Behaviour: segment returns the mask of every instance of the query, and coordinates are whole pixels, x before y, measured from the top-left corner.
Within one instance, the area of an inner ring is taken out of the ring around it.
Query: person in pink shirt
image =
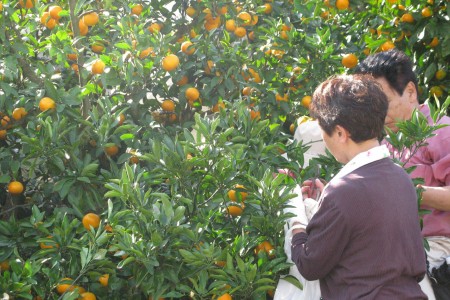
[[[427,239],[431,250],[427,252],[430,272],[441,267],[443,273],[447,272],[449,283],[450,281],[450,269],[447,265],[446,260],[450,263],[450,126],[446,126],[435,131],[435,135],[427,140],[427,145],[420,148],[414,153],[405,153],[402,157],[398,157],[401,161],[406,162],[405,167],[415,166],[417,168],[409,175],[413,178],[420,178],[424,180],[421,206],[432,211],[423,217],[422,235]],[[427,118],[430,125],[436,125],[430,115],[430,110],[427,105],[419,103],[418,96],[417,78],[413,70],[413,65],[409,57],[401,51],[393,49],[389,51],[377,53],[368,57],[357,66],[356,73],[371,74],[381,86],[388,99],[389,105],[388,112],[384,124],[394,132],[398,131],[396,124],[400,121],[409,120],[415,110],[420,111]],[[436,299],[450,299],[450,286],[433,285]],[[450,125],[450,120],[449,116],[444,116],[436,123]],[[391,145],[390,149],[392,153],[397,154]],[[433,281],[435,276],[431,274]]]

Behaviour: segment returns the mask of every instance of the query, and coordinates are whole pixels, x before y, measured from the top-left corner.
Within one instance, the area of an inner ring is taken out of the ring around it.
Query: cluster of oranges
[[[245,210],[245,206],[244,202],[248,196],[248,192],[245,192],[246,189],[244,185],[237,184],[234,189],[230,189],[227,193],[227,195],[231,202],[226,208],[227,212],[230,216],[236,217],[242,215],[244,208]]]

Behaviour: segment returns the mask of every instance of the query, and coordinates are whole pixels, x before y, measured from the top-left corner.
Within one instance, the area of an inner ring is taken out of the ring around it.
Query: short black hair
[[[417,93],[418,89],[418,82],[417,77],[413,70],[413,64],[410,58],[402,51],[396,49],[392,49],[387,51],[381,52],[368,56],[366,59],[359,63],[355,69],[355,74],[369,74],[376,78],[382,77],[387,81],[391,88],[395,90],[400,95],[402,95],[408,83],[413,81]]]

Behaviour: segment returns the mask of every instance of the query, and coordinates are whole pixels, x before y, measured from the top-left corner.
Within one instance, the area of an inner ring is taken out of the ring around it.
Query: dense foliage
[[[331,177],[340,166],[330,157],[320,157],[321,170],[314,164],[303,170],[303,153],[307,146],[291,140],[297,121],[307,114],[313,88],[331,74],[350,73],[357,63],[371,53],[397,47],[413,58],[419,79],[421,101],[443,102],[448,95],[449,27],[449,1],[425,0],[354,1],[342,0],[226,1],[222,0],[146,1],[0,0],[0,11],[0,292],[16,299],[100,299],[163,298],[205,299],[230,294],[236,299],[270,299],[279,277],[288,271],[283,245],[284,208],[294,184],[312,176]],[[278,169],[288,169],[295,176],[275,175]],[[418,130],[415,137],[425,137],[424,131]]]

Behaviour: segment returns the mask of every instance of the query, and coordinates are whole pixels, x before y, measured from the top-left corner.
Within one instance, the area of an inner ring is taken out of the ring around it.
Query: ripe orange
[[[343,10],[348,9],[349,5],[349,0],[337,0],[336,2],[336,6],[339,10]]]
[[[236,190],[232,189],[230,190],[229,190],[227,194],[228,196],[232,202],[236,202],[237,198],[236,194]],[[248,195],[248,193],[246,192],[242,192],[241,190],[240,194],[242,202],[243,201],[245,201]],[[244,190],[246,189],[244,185],[237,184],[236,186],[235,184],[235,188]]]
[[[48,97],[45,97],[41,99],[39,103],[39,108],[41,111],[54,110],[56,106],[55,102],[52,98]]]
[[[156,56],[155,51],[154,53],[154,49],[153,47],[149,47],[145,49],[140,52],[139,57],[141,59],[143,59],[148,56],[151,55],[152,57]]]
[[[170,54],[163,58],[162,63],[162,68],[166,71],[170,71],[168,72],[175,70],[179,65],[179,57],[174,54]]]
[[[102,60],[98,59],[92,65],[91,70],[92,74],[101,74],[103,73],[105,68],[105,64]]]
[[[161,108],[165,111],[169,111],[171,112],[175,110],[175,103],[171,100],[164,100],[161,105]]]
[[[77,75],[79,71],[79,69],[78,65],[74,63],[74,64],[71,65],[71,68]]]
[[[270,14],[272,11],[272,5],[269,3],[265,3],[263,6],[263,12],[266,14]]]
[[[89,30],[88,27],[85,23],[82,17],[79,21],[78,25],[80,34],[82,36],[88,35],[87,34]]]
[[[253,13],[250,25],[253,26],[257,24],[259,19],[258,15],[254,14]]]
[[[138,156],[133,155],[133,157],[132,155],[129,159],[129,163],[132,164],[137,164],[139,163],[139,159]],[[111,229],[110,231],[112,231],[112,229],[111,226],[108,225]]]
[[[60,6],[56,5],[54,6],[50,6],[49,11],[49,13],[51,17],[52,18],[56,20],[59,20],[61,18],[59,14],[63,9]]]
[[[12,118],[16,120],[16,121],[20,120],[25,116],[27,115],[27,111],[22,107],[17,107],[19,108],[15,108],[12,113]]]
[[[61,295],[67,291],[71,291],[74,290],[75,286],[72,285],[73,280],[70,278],[63,278],[60,282],[56,287],[57,292]]]
[[[77,60],[78,56],[76,53],[69,53],[68,55],[67,53],[67,58],[70,60],[74,61]]]
[[[11,181],[8,185],[8,192],[12,195],[18,195],[22,194],[22,193],[24,189],[23,184],[19,181]]]
[[[295,129],[296,129],[295,123],[291,123],[289,129],[290,133],[293,134],[295,133]]]
[[[5,128],[9,128],[11,127],[10,124],[10,118],[7,116],[2,116],[1,118],[0,125],[1,123],[1,127]]]
[[[153,34],[161,31],[162,26],[158,23],[152,23],[147,29]]]
[[[244,25],[244,26],[249,25],[252,21],[252,17],[250,13],[246,12],[240,12],[237,16],[241,21]]]
[[[104,275],[100,276],[99,281],[101,285],[105,287],[108,286],[109,276],[111,275],[107,274],[102,274]]]
[[[99,53],[103,52],[104,48],[105,48],[103,44],[100,42],[94,42],[96,43],[92,44],[91,49],[94,53]]]
[[[193,46],[192,42],[188,41],[186,41],[181,44],[181,51],[186,54],[188,55],[192,55],[195,51],[196,50]]]
[[[443,91],[441,87],[439,86],[434,86],[430,88],[430,91],[431,95],[438,97],[438,98],[442,96],[443,95]]]
[[[143,10],[143,6],[141,4],[137,4],[133,6],[131,10],[132,14],[137,15],[139,16],[142,12]]]
[[[125,119],[126,119],[124,114],[122,113],[121,112],[117,118],[118,125],[122,125],[124,123]]]
[[[96,25],[99,21],[99,16],[96,12],[92,12],[83,16],[82,19],[87,26],[92,26]]]
[[[222,295],[217,298],[217,300],[232,300],[232,296],[228,293],[226,293]]]
[[[26,0],[26,2],[23,1],[25,0],[19,0],[19,3],[22,8],[26,8],[29,9],[33,7],[34,7],[35,2],[37,2],[37,0]]]
[[[0,263],[0,271],[2,271],[9,270],[10,266],[9,263],[10,262],[6,260],[1,262]]]
[[[243,212],[243,208],[239,206],[235,205],[231,205],[227,207],[227,213],[231,216],[236,217],[242,215]]]
[[[232,19],[230,19],[226,21],[225,25],[225,29],[230,32],[234,32],[236,28],[236,22]]]
[[[53,249],[54,245],[53,247],[53,244],[47,244],[44,242],[42,242],[39,244],[41,249]],[[57,248],[60,246],[56,243],[55,246]],[[47,236],[47,238],[51,238],[50,239],[54,237],[50,236]]]
[[[263,242],[256,246],[255,250],[255,254],[257,254],[261,251],[263,251],[270,255],[270,253],[274,248],[270,242],[268,241],[263,241]]]
[[[191,16],[191,18],[195,16],[196,12],[195,8],[191,6],[190,6],[186,9],[186,13],[190,18]]]
[[[440,69],[435,73],[435,77],[437,80],[441,80],[445,78],[446,76],[446,71],[442,69]],[[14,118],[14,114],[13,112],[13,116]]]
[[[387,41],[383,43],[380,48],[382,52],[383,51],[387,51],[391,49],[395,48],[395,44],[391,41]]]
[[[208,60],[206,63],[205,69],[204,70],[206,74],[210,75],[211,73],[211,71],[215,66],[214,62],[212,60]]]
[[[226,261],[225,261],[219,260],[221,261],[217,261],[213,262],[216,263],[214,264],[220,267],[224,267],[226,265]]]
[[[301,105],[306,108],[309,108],[310,105],[312,100],[312,97],[308,95],[309,96],[304,96],[301,101]]]
[[[50,13],[48,12],[44,12],[41,17],[40,20],[41,24],[42,24],[48,28],[48,29],[52,30],[58,23],[56,19],[51,18]]]
[[[180,80],[175,83],[179,86],[182,86],[188,83],[188,77],[185,75],[183,75]]]
[[[225,109],[225,103],[224,105],[223,101],[219,100],[212,108],[211,111],[214,112],[219,112],[220,110],[221,109]]]
[[[252,120],[259,120],[261,117],[261,112],[259,111],[250,110],[250,116]]]
[[[288,100],[288,95],[286,92],[282,97],[281,95],[277,93],[275,96],[276,101],[282,101],[287,102]]]
[[[246,36],[246,30],[245,28],[240,26],[241,27],[237,27],[234,31],[234,34],[239,38],[241,38],[245,36]]]
[[[210,31],[217,28],[221,25],[221,21],[220,17],[211,17],[210,19],[206,19],[205,23],[204,24],[204,28],[209,31]]]
[[[105,153],[109,156],[112,157],[118,154],[119,150],[118,146],[114,144],[111,144],[104,147],[104,149]]]
[[[5,140],[7,135],[7,130],[5,129],[1,129],[0,132],[0,140]]]
[[[414,22],[414,18],[410,13],[406,13],[402,15],[400,19],[403,22],[408,23],[412,23]]]
[[[242,93],[244,96],[248,96],[252,93],[253,89],[251,87],[247,86],[248,87],[244,87],[242,91]]]
[[[424,18],[427,18],[433,15],[433,12],[431,8],[430,7],[426,7],[422,9],[421,14]]]
[[[356,67],[358,63],[358,59],[356,55],[352,53],[351,53],[343,56],[342,61],[342,65],[347,68],[352,68]]]
[[[225,15],[228,11],[228,7],[224,5],[217,9],[217,13],[221,15]]]
[[[100,224],[100,218],[97,214],[93,213],[89,213],[84,216],[83,215],[82,222],[83,226],[88,230],[90,230],[91,225],[94,228],[98,228]]]
[[[81,297],[77,299],[84,300],[96,300],[96,298],[95,294],[94,294],[90,292],[85,292],[80,294],[81,296]]]
[[[46,25],[48,21],[51,17],[50,18],[50,13],[48,12],[43,12],[40,19],[41,24]]]
[[[185,93],[186,99],[190,102],[192,102],[198,99],[200,95],[200,94],[197,88],[193,87],[189,87],[191,88],[186,89]]]
[[[433,37],[433,38],[429,45],[432,49],[433,48],[439,45],[439,39],[437,37]]]
[[[256,32],[252,31],[248,33],[248,38],[250,41],[254,41],[255,39],[255,33]]]

